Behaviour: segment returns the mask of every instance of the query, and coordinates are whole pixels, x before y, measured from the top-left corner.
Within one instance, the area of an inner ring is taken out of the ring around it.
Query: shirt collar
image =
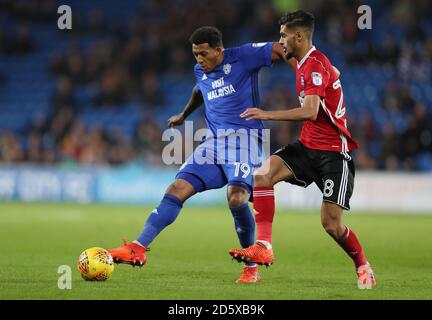
[[[306,54],[298,64],[298,68],[302,67],[301,66],[304,62],[309,56],[312,52],[316,50],[315,46],[312,46]]]

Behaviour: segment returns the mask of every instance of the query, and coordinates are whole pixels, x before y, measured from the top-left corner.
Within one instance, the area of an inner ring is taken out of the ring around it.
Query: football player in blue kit
[[[214,27],[206,26],[196,29],[189,39],[192,45],[192,51],[197,63],[194,68],[196,83],[189,101],[181,113],[171,117],[168,121],[168,127],[181,125],[192,112],[204,104],[207,133],[203,141],[181,167],[173,182],[167,189],[160,204],[149,216],[142,232],[135,240],[118,248],[109,250],[115,262],[143,266],[146,262],[146,252],[150,244],[162,230],[175,221],[185,201],[196,193],[227,186],[227,198],[229,207],[234,219],[235,229],[242,247],[246,248],[255,243],[255,221],[248,204],[253,188],[253,170],[263,164],[266,156],[263,145],[268,137],[260,120],[247,121],[239,116],[243,111],[252,106],[259,107],[258,73],[261,68],[271,66],[273,60],[284,59],[283,48],[277,43],[254,43],[232,48],[224,48],[220,31]],[[257,283],[260,279],[257,264],[246,263],[236,283]]]

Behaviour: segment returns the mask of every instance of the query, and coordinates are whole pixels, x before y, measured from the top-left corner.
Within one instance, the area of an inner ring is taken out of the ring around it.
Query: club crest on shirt
[[[227,63],[229,64],[226,64],[223,66],[223,70],[226,75],[230,74],[231,70],[231,64]]]
[[[304,87],[305,85],[304,76],[302,73],[300,78],[301,82],[301,86]]]
[[[321,73],[316,72],[312,72],[311,75],[313,84],[317,86],[323,85],[322,84],[322,77]]]

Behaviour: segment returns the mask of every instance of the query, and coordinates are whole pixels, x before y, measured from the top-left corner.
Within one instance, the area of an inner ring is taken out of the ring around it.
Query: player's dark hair
[[[204,26],[195,30],[190,37],[189,40],[191,44],[200,45],[198,44],[208,43],[210,47],[214,48],[223,46],[222,38],[222,34],[220,30],[215,27],[211,26]]]
[[[314,29],[314,23],[315,19],[313,14],[309,12],[306,12],[302,10],[297,10],[299,11],[289,12],[283,16],[279,19],[279,24],[280,26],[284,25],[288,28],[305,28],[311,32],[311,34],[313,33]]]

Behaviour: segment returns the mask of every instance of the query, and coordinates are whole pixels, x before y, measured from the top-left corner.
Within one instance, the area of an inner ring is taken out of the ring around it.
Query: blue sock
[[[235,208],[230,208],[231,212],[233,216],[237,235],[238,235],[239,241],[242,247],[245,248],[250,246],[254,244],[255,234],[255,221],[253,216],[250,210],[248,203],[247,203]],[[250,263],[246,263],[247,266],[253,266],[256,264]]]
[[[146,222],[143,230],[136,240],[145,247],[148,247],[149,245],[156,237],[162,230],[175,221],[182,207],[182,203],[176,196],[169,194],[165,194],[161,202],[157,208],[151,213]]]

